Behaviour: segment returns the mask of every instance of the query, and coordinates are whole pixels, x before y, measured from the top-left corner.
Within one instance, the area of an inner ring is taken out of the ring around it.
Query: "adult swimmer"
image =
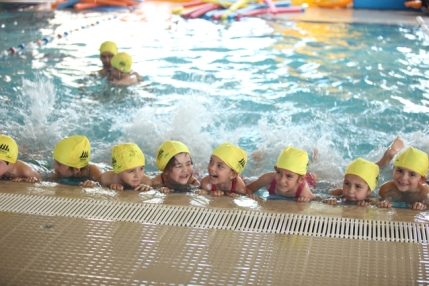
[[[112,67],[111,65],[111,61],[112,57],[118,53],[118,49],[116,44],[114,42],[110,41],[106,41],[101,44],[101,45],[99,49],[100,53],[100,59],[103,65],[103,67],[98,73],[99,76],[108,76]]]
[[[132,63],[132,58],[128,53],[122,52],[115,55],[111,60],[111,64],[112,68],[111,68],[109,76],[109,80],[114,84],[119,85],[132,85],[142,81],[142,77],[138,73],[131,70]]]

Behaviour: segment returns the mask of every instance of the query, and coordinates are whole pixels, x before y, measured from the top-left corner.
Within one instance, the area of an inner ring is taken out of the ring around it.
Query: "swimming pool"
[[[154,153],[163,140],[171,139],[183,141],[191,151],[197,171],[204,174],[211,151],[217,144],[228,141],[238,144],[250,154],[257,149],[265,150],[261,161],[256,162],[251,156],[243,176],[252,178],[271,170],[281,149],[290,144],[311,152],[315,148],[319,149],[320,159],[310,165],[310,171],[317,173],[322,181],[317,192],[326,193],[327,189],[340,184],[345,166],[357,156],[376,161],[397,135],[401,135],[407,143],[428,152],[429,95],[427,91],[429,74],[428,39],[418,26],[404,26],[295,22],[254,18],[241,21],[221,24],[198,19],[188,21],[177,17],[167,21],[147,22],[142,14],[107,14],[92,12],[78,14],[60,11],[22,13],[9,11],[0,14],[0,37],[6,40],[1,43],[0,51],[48,37],[51,41],[39,47],[28,47],[21,52],[1,57],[0,95],[2,118],[2,132],[14,137],[20,146],[20,159],[32,162],[46,172],[52,167],[52,150],[60,138],[74,134],[85,134],[92,143],[92,160],[106,170],[110,164],[111,149],[115,143],[134,141],[142,148],[147,160],[146,169],[149,174],[155,174]],[[132,55],[134,62],[133,68],[144,77],[144,83],[130,87],[114,87],[101,79],[90,77],[90,73],[102,67],[97,55],[100,43],[106,40],[115,41],[120,49]],[[389,179],[390,170],[384,170],[380,182]],[[70,32],[67,36],[57,38],[65,32]]]

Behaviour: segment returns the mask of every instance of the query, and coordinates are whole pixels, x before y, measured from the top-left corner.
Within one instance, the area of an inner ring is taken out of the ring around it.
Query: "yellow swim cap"
[[[91,153],[90,149],[91,149],[89,140],[84,136],[75,135],[62,139],[56,146],[53,152],[53,156],[55,160],[62,164],[75,168],[81,168],[87,166],[89,162]]]
[[[124,143],[126,144],[115,145],[112,151],[112,165],[115,173],[119,174],[125,170],[145,165],[145,158],[143,153],[139,147],[134,143]]]
[[[279,168],[285,169],[300,175],[303,175],[307,173],[308,165],[308,161],[309,161],[307,152],[297,148],[291,146],[287,146],[281,153],[278,158],[276,165]]]
[[[16,163],[16,162],[18,155],[18,147],[15,141],[15,140],[8,136],[4,135],[0,135],[0,160],[4,160],[3,161],[12,163],[12,164]]]
[[[172,158],[176,155],[180,153],[186,153],[190,154],[190,152],[188,148],[183,143],[176,141],[165,141],[165,142],[161,144],[156,153],[156,164],[159,169],[159,170],[163,171],[170,160]]]
[[[408,169],[418,173],[425,178],[428,170],[428,155],[424,152],[420,150],[416,149],[412,147],[409,147],[397,157],[394,163],[394,166]]]
[[[226,142],[216,147],[212,154],[213,155],[219,158],[232,169],[239,174],[243,171],[247,163],[247,155],[245,151],[237,146],[233,144]]]
[[[109,52],[113,54],[114,55],[116,55],[118,52],[117,46],[114,42],[110,41],[107,41],[102,43],[99,50],[101,54],[105,52]]]
[[[128,73],[131,71],[132,61],[132,60],[131,56],[124,52],[123,52],[116,54],[111,60],[111,65],[115,68],[119,69],[121,72]]]
[[[361,158],[356,159],[350,163],[345,172],[345,175],[350,174],[358,176],[362,178],[368,185],[371,191],[374,191],[378,183],[379,169],[378,165],[374,163]]]

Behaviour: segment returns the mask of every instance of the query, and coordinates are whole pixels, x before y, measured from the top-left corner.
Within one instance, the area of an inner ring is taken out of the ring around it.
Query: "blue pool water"
[[[272,169],[281,150],[288,145],[303,148],[311,154],[314,147],[318,149],[321,158],[310,165],[310,170],[318,175],[321,181],[317,190],[321,193],[334,186],[340,186],[344,167],[357,156],[376,161],[398,134],[408,143],[429,153],[429,80],[428,37],[416,26],[401,26],[273,21],[254,18],[236,22],[220,24],[198,19],[188,21],[178,18],[148,24],[140,14],[75,13],[64,11],[42,12],[20,12],[2,11],[0,18],[0,52],[26,42],[27,48],[20,53],[0,57],[0,89],[1,131],[15,138],[20,146],[20,158],[33,163],[47,173],[52,166],[52,149],[61,138],[74,134],[85,134],[92,143],[92,160],[104,169],[109,169],[112,145],[133,140],[141,147],[146,157],[146,170],[151,175],[155,174],[154,153],[163,140],[171,139],[183,141],[191,151],[197,169],[203,176],[212,148],[226,140],[238,144],[248,152],[250,162],[242,175],[251,179]],[[133,68],[144,77],[144,83],[130,87],[116,87],[99,78],[89,77],[90,73],[101,68],[98,53],[99,45],[106,40],[114,40],[121,50],[133,55]],[[33,48],[27,44],[49,36],[50,43]],[[265,150],[259,162],[252,158],[252,151]],[[382,172],[381,182],[388,180],[392,170],[388,168]],[[68,36],[59,39],[55,36],[71,30]]]

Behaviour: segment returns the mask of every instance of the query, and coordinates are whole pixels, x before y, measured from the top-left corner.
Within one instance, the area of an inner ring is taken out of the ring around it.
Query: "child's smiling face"
[[[346,200],[353,201],[363,201],[371,192],[368,185],[365,181],[365,180],[358,176],[353,174],[348,174],[344,176],[343,187],[343,196]]]
[[[183,185],[187,184],[189,179],[192,175],[192,162],[189,153],[179,153],[171,159],[176,161],[175,162],[174,166],[170,169],[169,170],[165,170],[166,175],[170,179],[175,183]]]
[[[144,166],[137,166],[139,167],[132,168],[125,170],[118,174],[119,178],[126,184],[134,188],[140,185],[142,179],[144,175]]]
[[[425,183],[425,177],[422,176],[416,172],[409,169],[404,168],[395,166],[397,167],[394,168],[393,180],[396,187],[399,191],[403,192],[417,189],[419,185]]]
[[[227,183],[232,180],[237,176],[237,173],[233,170],[223,161],[218,157],[213,155],[212,155],[209,162],[208,167],[208,171],[210,178],[210,183],[214,185],[223,184]]]

